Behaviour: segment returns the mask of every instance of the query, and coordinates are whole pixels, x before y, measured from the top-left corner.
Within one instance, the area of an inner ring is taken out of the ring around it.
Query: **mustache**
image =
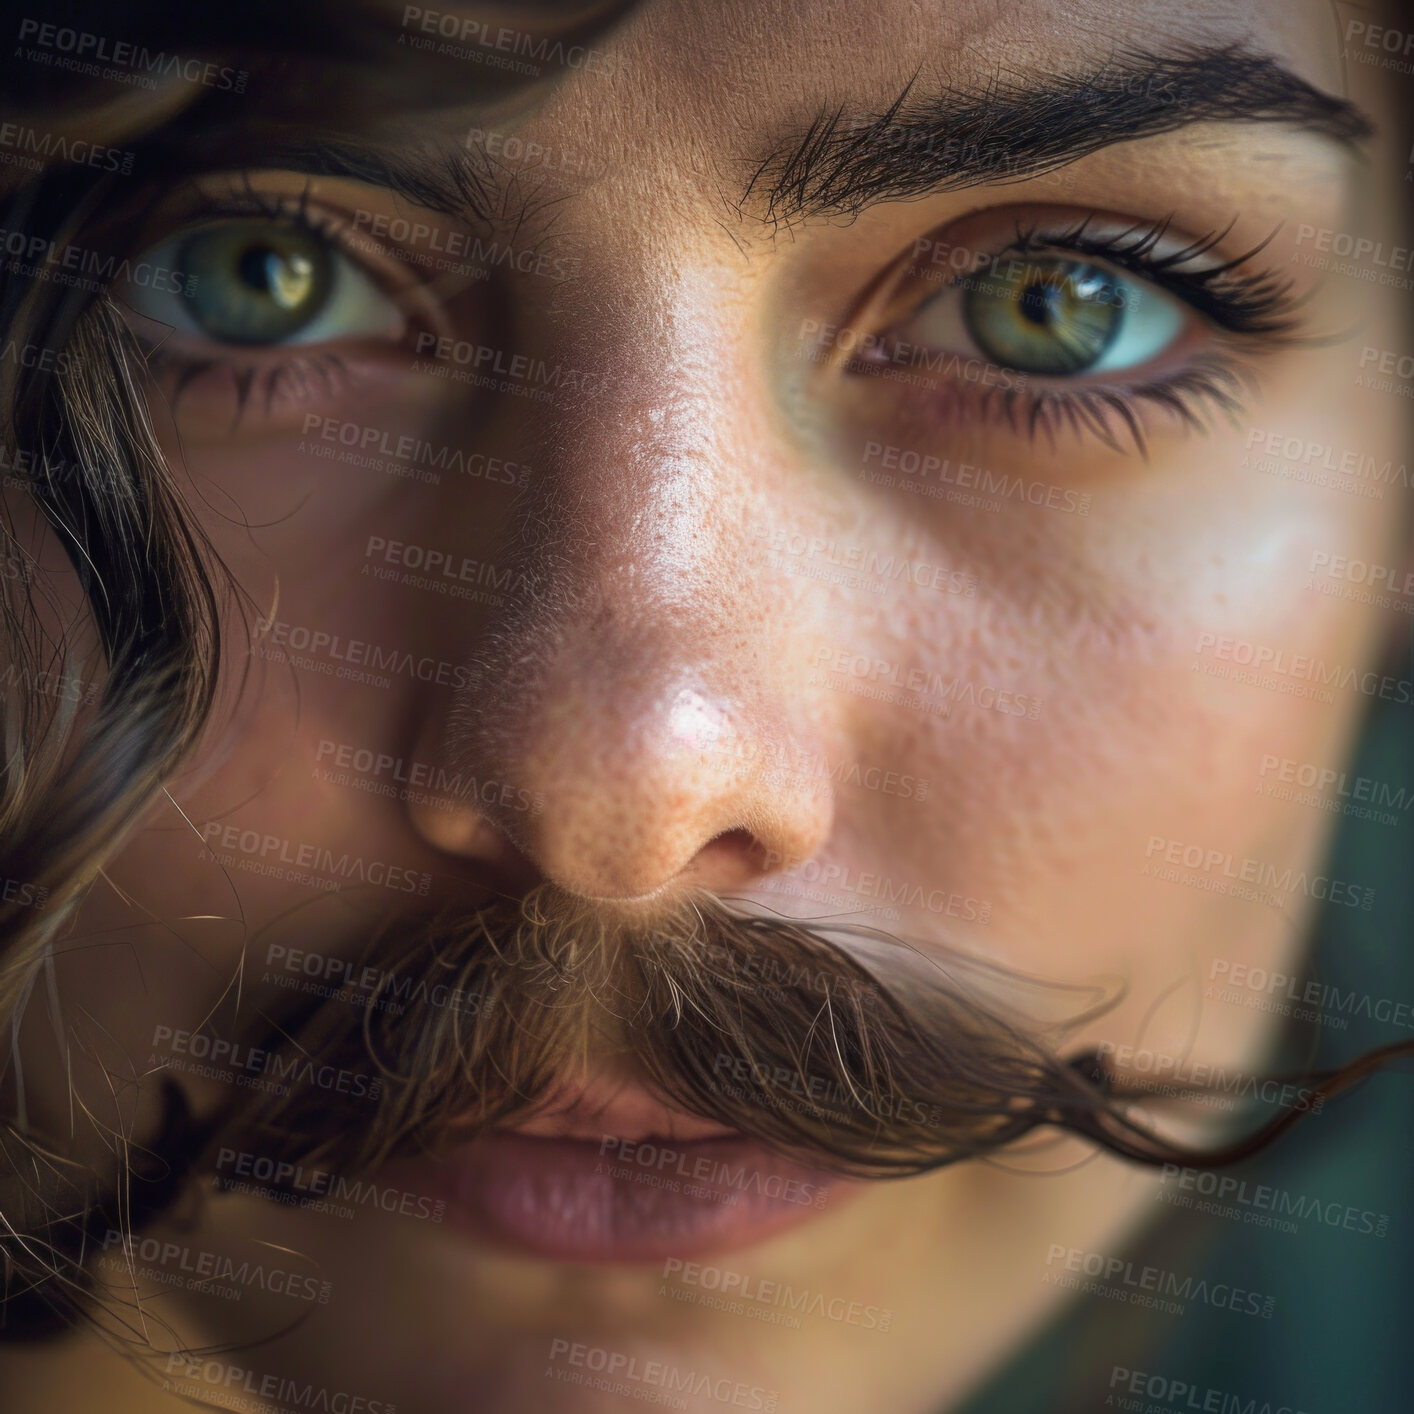
[[[223,1150],[257,1153],[277,1175],[315,1167],[355,1179],[394,1159],[440,1152],[486,1131],[552,1112],[565,1102],[567,1077],[607,1057],[668,1105],[733,1129],[811,1167],[865,1179],[893,1179],[998,1154],[1028,1137],[1067,1132],[1131,1163],[1213,1169],[1237,1163],[1264,1148],[1326,1100],[1414,1050],[1414,1040],[1371,1049],[1339,1067],[1271,1079],[1307,1089],[1308,1099],[1211,1148],[1170,1140],[1137,1113],[1220,1089],[1217,1083],[1167,1082],[1162,1091],[1116,1073],[1102,1048],[1064,1049],[1115,1000],[1095,994],[1077,1010],[1075,991],[930,945],[925,949],[873,929],[760,915],[708,894],[684,900],[647,923],[541,886],[521,900],[384,921],[352,961],[317,954],[319,977],[277,1017],[268,1009],[218,1028],[245,1065],[258,1054],[263,1075],[208,1113],[199,1113],[173,1073],[161,1079],[161,1117],[149,1142],[127,1147],[123,1189],[116,1193],[94,1172],[7,1126],[0,1130],[0,1170],[31,1173],[25,1204],[4,1216],[6,1252],[18,1254],[4,1316],[9,1335],[45,1337],[108,1301],[84,1261],[112,1228],[134,1235],[172,1213],[192,1214]],[[1070,1007],[1060,1022],[1039,1021],[1009,1002],[1029,986]]]
[[[978,1007],[956,984],[944,985],[919,958],[860,929],[839,936],[786,918],[746,914],[704,894],[646,922],[621,918],[544,886],[522,900],[392,924],[375,937],[333,994],[305,1005],[271,1032],[248,1032],[244,1045],[274,1055],[274,1073],[308,1072],[307,1066],[376,1075],[377,1099],[349,1105],[349,1124],[335,1124],[327,1093],[300,1083],[238,1102],[236,1129],[220,1125],[222,1141],[271,1156],[359,1171],[553,1111],[564,1098],[567,1076],[607,1060],[631,1072],[659,1100],[789,1153],[861,1178],[913,1173],[1004,1146],[1033,1126],[1040,1096],[1077,1105],[1098,1097],[1093,1083]],[[895,977],[886,987],[875,972],[887,958]]]
[[[367,1172],[392,1159],[441,1151],[485,1132],[554,1111],[566,1094],[566,1078],[608,1058],[672,1108],[721,1124],[797,1160],[855,1178],[903,1177],[996,1153],[1038,1130],[1068,1131],[1137,1164],[1216,1167],[1237,1161],[1276,1139],[1303,1111],[1287,1110],[1240,1139],[1207,1151],[1169,1141],[1131,1113],[1134,1101],[1154,1102],[1152,1086],[1125,1084],[1094,1048],[1062,1056],[1067,1038],[1111,1003],[1092,1004],[1059,1023],[1040,1025],[993,1000],[1015,975],[972,958],[919,949],[875,930],[758,914],[702,893],[647,920],[617,915],[544,884],[526,896],[477,909],[391,920],[371,937],[361,956],[275,1023],[263,1017],[240,1034],[239,1045],[270,1057],[266,1072],[291,1076],[297,1083],[238,1091],[223,1110],[199,1126],[180,1102],[164,1169],[169,1174],[209,1172],[220,1147],[256,1152],[278,1164],[317,1165],[347,1174]],[[298,1079],[316,1073],[369,1077],[355,1098]],[[1346,1069],[1303,1076],[1322,1095],[1359,1078]]]

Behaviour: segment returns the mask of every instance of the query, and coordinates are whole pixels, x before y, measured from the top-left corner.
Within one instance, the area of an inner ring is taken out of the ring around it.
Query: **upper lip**
[[[564,1083],[531,1117],[505,1127],[522,1136],[586,1141],[663,1139],[678,1142],[692,1142],[740,1136],[739,1131],[665,1104],[650,1093],[638,1080],[601,1072],[576,1083]]]

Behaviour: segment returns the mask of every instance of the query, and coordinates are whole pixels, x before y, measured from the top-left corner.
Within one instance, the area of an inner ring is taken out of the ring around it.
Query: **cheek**
[[[1215,812],[1253,802],[1252,790],[1263,755],[1298,756],[1304,760],[1338,758],[1355,719],[1371,700],[1368,676],[1379,624],[1362,606],[1321,594],[1311,571],[1312,561],[1338,538],[1348,544],[1362,532],[1350,508],[1310,502],[1300,510],[1274,505],[1254,507],[1251,515],[1234,514],[1211,538],[1206,553],[1193,559],[1191,576],[1162,609],[1171,642],[1154,689],[1171,697],[1169,746],[1177,762],[1207,761],[1212,778],[1202,781]],[[1181,776],[1173,785],[1181,800],[1186,794]]]
[[[1338,766],[1356,717],[1371,699],[1349,681],[1324,686],[1333,670],[1366,671],[1374,625],[1361,608],[1311,591],[1308,569],[1317,551],[1376,539],[1364,509],[1276,500],[1263,488],[1236,496],[1231,486],[1175,479],[1165,487],[1151,481],[1106,498],[1088,520],[1058,516],[995,526],[932,557],[974,571],[979,587],[974,601],[908,593],[877,614],[870,652],[925,664],[975,690],[945,721],[881,704],[869,718],[875,741],[891,762],[932,781],[927,811],[901,811],[877,800],[860,807],[860,830],[879,830],[891,856],[920,879],[945,874],[952,888],[995,904],[986,946],[1023,966],[1053,968],[1059,958],[1131,965],[1139,935],[1160,951],[1191,946],[1188,889],[1159,892],[1142,871],[1154,837],[1278,864],[1318,848],[1323,813],[1297,810],[1260,793],[1263,761],[1272,756]],[[984,686],[1040,704],[1034,715],[979,708]]]
[[[384,380],[365,389],[368,400],[338,418],[314,412],[266,429],[255,419],[224,440],[204,432],[189,440],[182,425],[180,459],[176,429],[168,427],[163,441],[183,477],[200,527],[251,604],[252,634],[233,618],[228,623],[231,659],[244,660],[261,621],[275,619],[307,640],[371,643],[418,653],[455,649],[502,601],[510,577],[494,556],[510,508],[530,468],[519,461],[478,451],[479,436],[426,401],[425,390]],[[317,712],[330,696],[319,674],[308,673],[306,707]]]

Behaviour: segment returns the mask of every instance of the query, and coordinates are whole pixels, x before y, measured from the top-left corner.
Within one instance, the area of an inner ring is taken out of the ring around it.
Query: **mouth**
[[[588,1263],[647,1263],[717,1254],[749,1246],[834,1210],[863,1185],[788,1158],[733,1129],[670,1107],[636,1083],[597,1077],[521,1123],[491,1131],[451,1150],[445,1157],[404,1160],[391,1166],[408,1185],[446,1204],[446,1220],[465,1235],[496,1250],[553,1261]]]

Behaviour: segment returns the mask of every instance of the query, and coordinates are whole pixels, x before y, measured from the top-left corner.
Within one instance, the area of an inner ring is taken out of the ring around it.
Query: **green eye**
[[[190,300],[192,317],[206,335],[226,343],[255,344],[284,342],[314,320],[326,305],[333,285],[332,252],[312,232],[271,222],[248,221],[205,228],[185,238],[176,249],[176,265],[194,291]]]
[[[931,349],[979,355],[996,365],[1032,375],[1062,379],[1076,375],[1125,372],[1144,366],[1173,347],[1190,320],[1185,304],[1149,280],[1132,277],[1095,262],[1074,257],[1043,255],[997,259],[991,266],[953,282],[947,289],[922,301],[893,333],[905,342]]]
[[[408,322],[395,302],[339,243],[299,220],[241,217],[190,226],[144,254],[137,268],[165,272],[166,278],[130,279],[117,294],[142,315],[165,324],[193,342],[250,348],[311,344],[357,337],[397,340]]]
[[[1002,273],[985,272],[967,280],[963,297],[963,318],[978,347],[997,363],[1031,373],[1060,375],[1076,373],[1096,365],[1114,340],[1123,321],[1125,297],[1117,279],[1096,265],[1070,260],[1011,261]]]

